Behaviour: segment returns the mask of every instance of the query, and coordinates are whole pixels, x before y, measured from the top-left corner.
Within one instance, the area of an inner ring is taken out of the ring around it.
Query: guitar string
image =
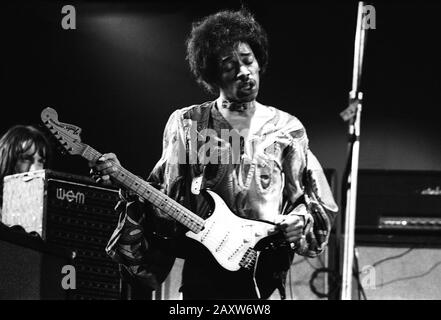
[[[224,243],[222,251],[223,255],[227,257],[237,255],[242,251],[245,253],[248,248],[249,247],[245,247],[235,253],[238,247],[238,243],[232,243],[228,240],[227,243]],[[211,236],[204,241],[203,242],[206,246],[211,247],[217,248],[223,240],[223,234],[217,235],[212,233]],[[151,190],[158,194],[154,194],[155,199],[156,201],[157,197],[161,198],[165,195],[160,191],[155,189]],[[183,223],[189,220],[193,222],[193,220],[187,216],[183,216],[183,218],[177,220]],[[171,202],[167,201],[165,207],[173,208],[172,207]],[[163,210],[164,206],[160,206],[164,202],[160,202],[156,204]],[[199,224],[205,223],[206,221],[199,217],[203,222]],[[241,259],[244,254],[240,254],[239,259]],[[220,256],[220,254],[217,255]],[[175,207],[176,210],[176,206]]]
[[[168,208],[175,209],[175,213],[181,213],[182,218],[178,217],[174,217],[180,222],[184,224],[184,225],[189,224],[191,229],[195,229],[197,230],[202,228],[204,220],[199,217],[195,218],[190,216],[195,214],[188,212],[186,208],[177,203],[170,203],[170,201],[163,201],[165,195],[155,188],[153,187],[149,188],[145,187],[143,188],[148,191],[150,198],[152,198],[152,203],[162,210],[162,208],[167,209],[166,204],[168,204]],[[67,144],[69,140],[73,140],[70,147],[72,150],[72,145],[79,149],[83,149],[83,155],[89,160],[93,160],[103,155],[88,145],[80,142],[75,141],[69,134],[54,128]],[[130,172],[121,166],[115,165],[119,170],[118,174],[122,171],[125,171],[125,175],[129,178],[130,183],[129,187],[133,190],[133,186],[139,178],[130,173]],[[138,189],[143,186],[138,182],[138,188],[134,190],[135,192],[140,190]],[[92,159],[86,157],[88,154]],[[125,178],[123,182],[128,181]]]
[[[153,187],[149,188],[143,185],[148,182],[142,181],[143,184],[135,182],[140,179],[134,175],[120,165],[116,164],[115,165],[119,170],[116,176],[122,179],[120,176],[121,171],[126,177],[123,181],[130,180],[129,188],[135,191],[139,195],[139,190],[144,189],[143,195],[147,192],[153,204],[157,206],[160,210],[167,209],[173,209],[177,212],[182,213],[183,218],[173,217],[178,219],[177,220],[185,225],[189,224],[194,227],[202,227],[205,221],[201,217],[193,218],[194,213],[193,213],[172,199],[164,201],[164,194],[160,191]],[[209,245],[218,246],[216,247],[222,246],[223,247],[222,251],[223,255],[229,256],[233,256],[237,254],[241,251],[245,251],[243,255],[239,255],[241,260],[248,249],[253,247],[249,246],[245,246],[235,254],[237,248],[237,244],[233,247],[231,246],[230,241],[226,241],[226,243],[221,244],[224,239],[222,237],[217,239],[213,236],[208,238],[204,242]],[[86,152],[90,157],[91,155],[93,159],[85,158],[89,160],[98,158],[103,155],[88,145],[80,142],[73,141],[72,143],[81,149],[85,146],[82,156],[86,156]],[[59,135],[70,139],[65,139],[66,144],[68,140],[72,139],[69,134],[57,130]],[[137,184],[138,185],[136,189],[132,186]],[[221,243],[218,243],[220,239]]]
[[[245,252],[239,256],[241,260],[245,253],[246,252],[252,246],[244,246],[241,250],[237,251],[239,244],[228,241],[223,246],[223,255],[228,257],[237,255],[241,252]],[[223,234],[220,234],[220,237],[215,234],[214,237],[213,235],[202,242],[207,246],[215,248],[219,246],[223,239]],[[160,191],[152,187],[153,197],[155,201],[164,197],[164,194]],[[184,215],[183,218],[178,218],[177,220],[182,223],[185,224],[184,222],[189,220],[194,223],[193,219],[189,217]],[[129,175],[134,175],[132,174],[118,164],[114,165],[121,170],[127,171],[126,175],[130,179],[134,180],[135,179]],[[160,206],[165,202],[161,201],[156,204],[160,209],[164,209],[164,206]],[[170,202],[166,201],[165,207],[173,208]],[[198,226],[205,223],[205,220],[199,217],[197,218],[203,221],[201,223],[197,222]],[[178,206],[174,206],[175,210],[179,210]],[[145,186],[141,185],[142,188],[148,188]],[[184,206],[183,209],[188,210]],[[195,214],[190,211],[193,216]],[[137,176],[136,179],[140,179]],[[182,205],[176,203],[180,206]]]
[[[116,177],[122,179],[121,173],[126,176],[123,181],[130,180],[129,187],[136,192],[140,189],[144,189],[144,194],[148,193],[152,203],[160,209],[167,213],[166,209],[167,210],[173,209],[174,213],[181,214],[173,217],[185,225],[188,224],[196,229],[202,228],[204,221],[202,218],[198,217],[193,213],[172,199],[167,197],[164,193],[149,185],[149,186],[143,185],[147,182],[134,175],[120,165],[115,164],[115,166],[118,170]],[[138,188],[136,189],[132,187],[136,184],[138,184]],[[92,154],[91,146],[88,151]],[[135,182],[139,180],[141,182]]]

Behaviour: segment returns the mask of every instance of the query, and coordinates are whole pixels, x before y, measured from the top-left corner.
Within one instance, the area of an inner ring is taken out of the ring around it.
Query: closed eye
[[[243,61],[244,63],[249,65],[253,63],[254,61],[254,57],[251,55],[248,56],[243,59]]]

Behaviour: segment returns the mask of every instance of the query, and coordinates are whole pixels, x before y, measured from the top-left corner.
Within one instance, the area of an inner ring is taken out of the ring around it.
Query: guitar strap
[[[189,120],[184,128],[186,151],[186,160],[189,165],[183,172],[185,176],[184,181],[191,184],[185,186],[186,201],[189,208],[195,208],[194,212],[203,218],[207,215],[210,209],[208,203],[198,203],[195,196],[199,194],[201,189],[205,188],[206,184],[205,172],[206,164],[200,162],[198,158],[196,163],[191,162],[191,156],[198,155],[198,152],[205,141],[200,138],[204,129],[208,128],[209,119],[212,105],[216,102],[210,101],[202,104],[193,106],[183,115],[185,120]],[[192,143],[191,139],[195,139],[192,135],[193,125],[196,125],[196,144]],[[192,150],[195,146],[197,150]]]

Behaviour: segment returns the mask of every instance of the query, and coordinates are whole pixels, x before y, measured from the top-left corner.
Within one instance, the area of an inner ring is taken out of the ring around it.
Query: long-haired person
[[[3,188],[4,176],[38,170],[46,168],[51,152],[50,144],[44,134],[36,127],[29,125],[15,125],[5,132],[0,139],[0,209],[2,205]]]

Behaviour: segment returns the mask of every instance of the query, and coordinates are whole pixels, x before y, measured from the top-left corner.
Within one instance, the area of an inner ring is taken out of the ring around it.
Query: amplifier
[[[386,232],[413,233],[413,232],[438,234],[441,229],[441,171],[414,171],[392,170],[359,170],[356,225],[357,230],[366,230]]]
[[[8,228],[0,224],[0,252],[2,256],[0,260],[0,300],[64,300],[68,298],[68,291],[63,289],[62,282],[65,274],[61,273],[62,268],[66,265],[72,265],[72,255],[71,251],[59,248],[59,247],[45,243],[39,238],[34,235],[29,234],[18,228]]]
[[[97,184],[91,178],[48,170],[41,170],[31,172],[8,176],[4,178],[2,222],[8,225],[20,225],[28,232],[35,231],[44,239],[46,243],[56,245],[74,252],[74,263],[76,274],[76,290],[69,290],[69,299],[121,299],[121,286],[118,265],[111,260],[105,253],[105,247],[117,223],[118,218],[113,210],[119,199],[117,189]]]

